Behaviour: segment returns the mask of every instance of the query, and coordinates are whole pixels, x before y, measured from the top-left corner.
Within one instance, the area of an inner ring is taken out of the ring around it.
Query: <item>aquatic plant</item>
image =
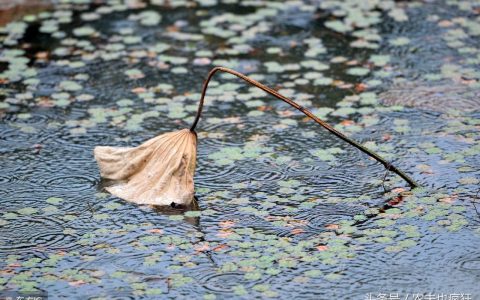
[[[187,129],[175,132],[166,133],[151,139],[139,146],[134,148],[100,147],[95,148],[95,157],[99,165],[102,177],[120,181],[116,185],[106,188],[109,192],[123,199],[141,204],[170,205],[171,203],[188,204],[192,201],[194,194],[193,178],[196,161],[196,133]]]
[[[376,153],[350,138],[316,116],[309,110],[274,90],[243,74],[231,69],[223,67],[215,67],[209,73],[203,85],[202,92],[196,116],[189,130],[185,129],[176,132],[166,133],[151,139],[137,147],[130,148],[124,147],[108,147],[100,146],[95,148],[94,153],[99,166],[102,177],[116,181],[114,185],[107,188],[110,193],[123,199],[140,204],[161,205],[190,205],[194,199],[194,183],[193,179],[196,162],[196,148],[197,138],[195,130],[201,116],[209,83],[216,72],[226,72],[242,79],[252,85],[283,101],[301,112],[336,136],[365,153],[377,161],[383,164],[386,169],[394,172],[406,181],[412,188],[419,185],[405,173]]]

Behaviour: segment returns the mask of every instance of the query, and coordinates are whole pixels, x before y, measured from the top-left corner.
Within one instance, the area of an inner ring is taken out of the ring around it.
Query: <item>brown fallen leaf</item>
[[[261,106],[260,106],[256,109],[259,111],[269,111],[273,109],[271,106],[263,105]]]
[[[403,199],[403,197],[401,196],[397,196],[399,197],[395,197],[386,203],[391,206],[395,206],[401,203],[402,203]]]
[[[230,220],[223,220],[225,221],[221,221],[220,220],[219,225],[224,228],[229,228],[235,225],[235,222]]]
[[[210,250],[210,247],[208,243],[201,243],[203,244],[199,244],[195,246],[194,247],[195,251],[200,252],[202,252]]]
[[[195,58],[193,62],[194,66],[195,65],[203,66],[211,64],[211,60],[209,58],[205,57],[198,57],[200,58]]]
[[[229,248],[229,246],[225,244],[221,244],[213,248],[213,251],[219,252],[220,251],[225,250]]]
[[[86,284],[86,282],[82,280],[78,280],[76,281],[72,281],[68,282],[69,285],[75,287],[76,287]]]
[[[44,60],[48,58],[49,54],[48,52],[44,51],[40,52],[37,52],[35,55],[36,58],[42,60]]]
[[[130,91],[137,94],[147,92],[147,89],[143,87],[138,87],[134,88]]]
[[[454,25],[454,23],[448,20],[443,20],[439,22],[438,25],[440,27],[450,27]]]
[[[422,174],[434,174],[434,173],[431,166],[430,166],[426,164],[420,164],[415,167],[420,170]]]
[[[305,232],[304,229],[300,228],[295,228],[291,230],[291,233],[295,235],[297,235]]]
[[[340,228],[340,225],[336,224],[329,224],[325,225],[325,228],[328,229],[336,230]]]
[[[394,189],[393,188],[392,193],[401,193],[405,191],[405,188],[401,187],[399,187]]]
[[[439,199],[439,201],[445,203],[452,204],[457,200],[458,196],[459,195],[454,194],[450,196],[449,196]]]
[[[324,251],[328,250],[328,246],[324,245],[320,245],[315,248],[319,251]]]
[[[344,126],[348,126],[355,125],[355,122],[352,120],[344,120],[339,123]]]
[[[283,117],[290,117],[296,114],[293,111],[289,110],[281,110],[277,112],[278,114],[279,115]]]
[[[234,233],[233,231],[229,230],[221,230],[215,235],[221,238],[226,238]]]
[[[15,271],[12,269],[0,269],[0,275],[8,275],[15,274]]]
[[[368,85],[364,83],[358,83],[356,84],[355,85],[355,91],[358,93],[360,93],[364,91],[368,88]]]
[[[389,134],[387,133],[383,135],[382,138],[383,141],[388,141],[392,139],[392,136]]]
[[[17,263],[10,263],[12,264],[8,264],[7,267],[10,268],[14,268],[21,267],[21,264]]]

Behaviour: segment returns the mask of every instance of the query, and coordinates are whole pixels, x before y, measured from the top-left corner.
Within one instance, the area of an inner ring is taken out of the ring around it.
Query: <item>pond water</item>
[[[161,298],[216,299],[230,298],[375,299],[384,295],[412,299],[414,295],[458,295],[480,299],[480,218],[479,211],[480,118],[480,3],[472,1],[418,2],[369,1],[359,6],[357,1],[256,2],[218,1],[156,1],[144,6],[140,1],[61,1],[50,10],[9,23],[1,29],[0,68],[1,99],[0,106],[0,291],[47,292],[50,298],[106,299]],[[413,177],[422,187],[411,192],[403,181],[364,154],[341,141],[283,103],[229,75],[217,76],[209,89],[203,116],[198,127],[198,166],[195,177],[199,209],[184,210],[138,206],[107,194],[92,154],[96,145],[132,146],[164,132],[183,129],[192,123],[204,78],[213,66],[226,66],[245,73],[291,97],[340,130],[374,150]]]

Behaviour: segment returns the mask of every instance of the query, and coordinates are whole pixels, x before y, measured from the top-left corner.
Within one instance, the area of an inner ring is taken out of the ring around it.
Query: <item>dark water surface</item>
[[[63,1],[51,11],[10,23],[1,30],[0,73],[0,291],[46,291],[52,299],[123,299],[146,298],[212,299],[237,298],[374,299],[386,294],[411,299],[416,295],[461,295],[480,300],[480,218],[474,206],[479,189],[480,139],[480,100],[480,3],[464,1],[378,2],[357,6],[355,1],[258,2],[216,1],[153,3],[143,8],[139,2]],[[200,210],[159,209],[131,204],[105,193],[92,152],[95,145],[135,145],[160,133],[186,128],[193,119],[203,79],[212,66],[226,66],[244,72],[301,103],[344,132],[386,157],[417,180],[423,187],[410,192],[401,179],[389,173],[383,188],[384,168],[280,102],[230,76],[218,76],[209,89],[205,110],[198,127],[198,165],[195,181]]]

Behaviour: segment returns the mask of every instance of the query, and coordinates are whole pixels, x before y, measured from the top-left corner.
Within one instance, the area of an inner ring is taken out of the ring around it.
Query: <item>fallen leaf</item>
[[[391,191],[394,193],[398,193],[398,194],[405,191],[405,188],[399,187],[400,188],[396,188]]]
[[[340,124],[344,126],[350,126],[355,124],[356,123],[352,120],[342,120]]]
[[[264,106],[260,106],[256,109],[259,111],[268,111],[272,110],[272,107],[270,106],[262,105]]]
[[[392,199],[393,200],[388,201],[388,205],[393,206],[400,204],[403,200],[403,197],[401,196],[399,196]]]
[[[438,26],[443,27],[450,27],[454,25],[453,22],[452,22],[448,20],[443,20],[439,22],[438,25]]]
[[[21,266],[21,264],[17,263],[11,263],[13,264],[8,264],[7,267],[10,268],[16,268]]]
[[[446,197],[439,199],[439,201],[445,203],[452,204],[457,200],[458,196],[459,195],[453,195],[449,197]]]
[[[229,248],[229,246],[225,244],[220,244],[222,245],[219,245],[213,248],[213,251],[218,251],[216,252],[220,251],[225,250]]]
[[[210,59],[205,57],[200,57],[202,58],[195,58],[193,62],[194,66],[195,65],[203,66],[211,64],[211,60]]]
[[[235,222],[230,220],[226,220],[225,221],[221,221],[220,220],[219,225],[224,228],[229,228],[235,225]]]
[[[221,238],[225,238],[233,234],[233,231],[227,230],[222,230],[220,231],[215,235]]]
[[[210,247],[208,243],[200,243],[202,244],[195,245],[194,249],[198,252],[202,252],[210,250]]]
[[[147,89],[143,87],[137,87],[133,89],[132,88],[131,92],[138,94],[147,92]]]
[[[387,133],[383,135],[382,138],[383,141],[388,141],[392,139],[392,136],[389,134]]]
[[[337,224],[329,224],[325,225],[325,228],[327,229],[336,230],[340,228],[341,227]]]
[[[294,228],[296,229],[292,229],[291,232],[291,233],[296,235],[299,234],[306,232],[303,230],[305,229],[299,228]]]
[[[360,93],[364,91],[368,88],[368,85],[363,83],[357,83],[355,86],[355,91],[358,93]]]
[[[49,53],[47,52],[37,52],[35,56],[38,59],[47,59],[49,55]]]
[[[71,286],[77,287],[85,284],[86,284],[86,282],[82,280],[78,280],[76,281],[71,281],[67,283]]]

